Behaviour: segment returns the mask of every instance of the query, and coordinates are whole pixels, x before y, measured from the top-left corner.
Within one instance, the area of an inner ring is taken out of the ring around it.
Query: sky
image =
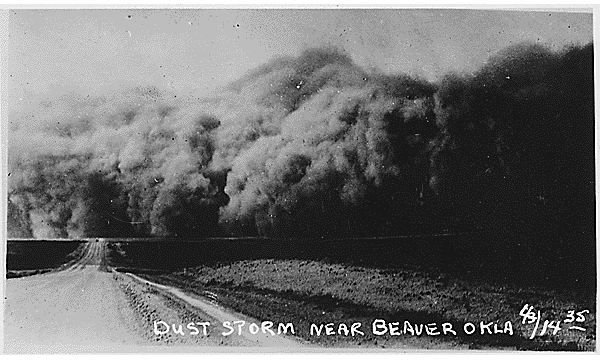
[[[72,92],[82,95],[97,95],[137,86],[153,86],[182,95],[191,93],[204,95],[240,77],[250,70],[278,56],[298,54],[308,47],[327,45],[342,48],[359,64],[367,68],[377,68],[387,73],[407,73],[434,80],[448,72],[471,72],[481,66],[490,55],[512,44],[523,42],[540,42],[558,50],[569,44],[584,44],[593,40],[592,13],[545,11],[364,9],[323,10],[206,10],[138,10],[116,9],[111,10],[75,9],[36,10],[18,9],[9,12],[8,73],[9,109],[16,110],[31,106],[41,100]]]

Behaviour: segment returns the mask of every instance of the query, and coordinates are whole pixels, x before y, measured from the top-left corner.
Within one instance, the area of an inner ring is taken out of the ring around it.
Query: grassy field
[[[58,268],[76,257],[78,251],[85,242],[79,241],[59,241],[27,240],[19,241],[7,240],[7,255],[6,259],[7,275],[8,278],[23,276],[51,271]]]
[[[312,343],[337,347],[390,347],[549,350],[595,350],[595,294],[593,290],[581,291],[576,287],[568,288],[526,285],[513,280],[515,275],[507,270],[506,276],[485,276],[489,270],[478,276],[472,271],[459,271],[464,264],[455,263],[442,251],[430,251],[424,262],[428,266],[419,266],[419,248],[410,250],[406,243],[376,257],[377,252],[358,248],[336,252],[326,244],[320,248],[299,246],[293,249],[280,243],[253,242],[249,240],[237,245],[233,242],[208,245],[202,242],[134,243],[109,243],[109,263],[128,271],[136,272],[156,282],[176,286],[201,295],[212,292],[220,304],[264,321],[293,323],[299,336]],[[370,327],[375,319],[398,323],[402,332],[405,320],[417,328],[421,324],[435,324],[439,332],[443,323],[450,323],[457,334],[425,335],[375,335]],[[342,334],[317,336],[309,331],[311,324],[334,323],[336,332],[342,322],[349,328],[355,322],[360,322],[363,335],[349,336]],[[534,339],[529,339],[535,324],[523,324],[519,313],[526,303],[541,311],[541,320]],[[495,324],[502,329],[509,320],[514,334],[481,334],[481,322]],[[561,330],[554,334],[539,336],[545,320],[561,322]],[[589,310],[582,322],[565,323],[571,311]],[[473,323],[478,328],[474,334],[465,334],[464,323]],[[570,325],[576,325],[586,330],[569,330]]]

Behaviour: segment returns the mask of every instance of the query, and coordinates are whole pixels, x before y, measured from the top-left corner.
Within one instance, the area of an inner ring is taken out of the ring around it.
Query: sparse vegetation
[[[35,241],[31,240],[19,241],[8,240],[7,243],[7,254],[6,258],[7,278],[17,277],[49,272],[59,268],[70,261],[78,257],[79,251],[83,248],[84,241]]]
[[[266,260],[241,261],[225,265],[201,266],[170,274],[143,274],[153,281],[177,286],[201,296],[207,290],[217,294],[219,303],[259,319],[294,323],[298,330],[297,335],[311,342],[328,346],[362,346],[389,347],[410,346],[426,348],[516,349],[521,350],[582,350],[593,351],[595,347],[595,323],[594,298],[582,299],[565,292],[468,282],[443,274],[433,275],[419,271],[403,269],[378,269],[302,260]],[[512,321],[515,335],[500,334],[488,335],[467,335],[458,331],[458,336],[375,336],[369,327],[376,318],[402,324],[405,320],[417,324],[441,323],[448,322],[460,330],[466,322],[480,323]],[[525,304],[530,304],[541,310],[543,319],[560,320],[566,318],[569,310],[590,310],[585,322],[585,334],[565,328],[555,336],[544,336],[528,340],[534,325],[523,325],[519,313]],[[310,324],[332,323],[336,324],[361,322],[365,336],[316,336],[309,331]]]
[[[219,303],[258,319],[298,324],[299,335],[309,341],[328,346],[365,346],[388,347],[408,345],[423,348],[445,348],[450,347],[553,350],[593,350],[595,342],[595,293],[575,286],[562,288],[550,282],[542,282],[537,286],[529,280],[517,279],[519,269],[506,269],[503,277],[494,275],[494,265],[483,267],[475,274],[464,271],[459,257],[441,256],[452,247],[434,247],[438,252],[412,245],[442,240],[436,239],[396,239],[395,248],[387,241],[382,243],[353,240],[339,240],[355,244],[354,251],[335,252],[336,247],[327,242],[320,244],[305,240],[304,246],[290,246],[267,239],[257,239],[238,242],[214,239],[209,241],[113,242],[109,244],[108,262],[120,270],[137,273],[154,281],[178,287],[201,296],[207,291],[217,294]],[[329,336],[317,337],[309,335],[310,323],[345,322],[361,322],[365,330],[376,317],[392,322],[406,320],[417,323],[448,322],[459,328],[466,322],[512,321],[515,335],[417,337],[409,336],[375,336],[366,332],[364,337]],[[541,309],[544,319],[563,320],[569,310],[591,310],[585,321],[586,332],[563,331],[557,335],[528,339],[532,326],[521,324],[520,311],[526,303]],[[402,255],[404,248],[413,250]],[[297,239],[289,244],[303,243]]]

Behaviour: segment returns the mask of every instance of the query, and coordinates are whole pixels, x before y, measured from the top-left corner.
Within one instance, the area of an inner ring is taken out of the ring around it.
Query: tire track
[[[72,263],[65,269],[63,270],[71,272],[77,269],[78,269],[79,265],[87,261],[86,259],[90,257],[90,250],[91,244],[89,241],[85,243],[81,256]]]
[[[219,323],[238,321],[243,321],[247,324],[253,323],[258,324],[262,322],[243,314],[234,312],[217,305],[216,302],[205,300],[197,296],[188,295],[180,289],[173,287],[160,284],[144,279],[134,274],[128,273],[123,273],[133,279],[137,282],[151,287],[159,291],[174,297],[214,319]],[[292,349],[306,346],[305,342],[298,338],[293,338],[289,336],[267,334],[259,331],[255,334],[248,333],[246,327],[240,335],[234,335],[241,338],[246,342],[254,346],[282,349]],[[118,272],[113,270],[114,274]]]
[[[260,333],[252,334],[246,332],[250,323],[260,324],[258,320],[221,308],[216,302],[216,297],[212,295],[211,302],[185,293],[179,289],[150,282],[132,274],[107,271],[106,260],[107,242],[102,239],[89,239],[82,247],[77,259],[68,264],[60,271],[32,277],[9,279],[7,283],[4,330],[5,338],[5,349],[12,353],[116,351],[127,349],[155,349],[159,351],[177,346],[185,346],[196,351],[217,347],[241,348],[256,347],[284,350],[295,349],[305,345],[302,341],[294,341],[291,336],[280,336]],[[210,333],[205,336],[190,334],[154,334],[154,321],[163,321],[170,324],[187,324],[191,321],[211,321]],[[247,325],[241,336],[235,333],[230,336],[222,335],[225,330],[222,321],[245,320]]]

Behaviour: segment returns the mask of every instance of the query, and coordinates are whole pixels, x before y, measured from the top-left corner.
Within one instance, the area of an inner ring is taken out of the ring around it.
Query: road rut
[[[145,351],[172,349],[176,345],[195,346],[265,347],[289,350],[304,345],[293,337],[254,335],[222,336],[222,327],[215,326],[208,336],[196,336],[172,334],[158,336],[153,333],[154,321],[184,324],[195,321],[209,321],[214,324],[241,319],[249,322],[256,321],[241,314],[227,310],[197,296],[187,294],[179,289],[149,282],[132,274],[121,274],[109,270],[105,264],[106,242],[101,239],[87,241],[79,259],[69,265],[62,271],[6,280],[4,331],[5,353],[33,353],[112,352]]]

